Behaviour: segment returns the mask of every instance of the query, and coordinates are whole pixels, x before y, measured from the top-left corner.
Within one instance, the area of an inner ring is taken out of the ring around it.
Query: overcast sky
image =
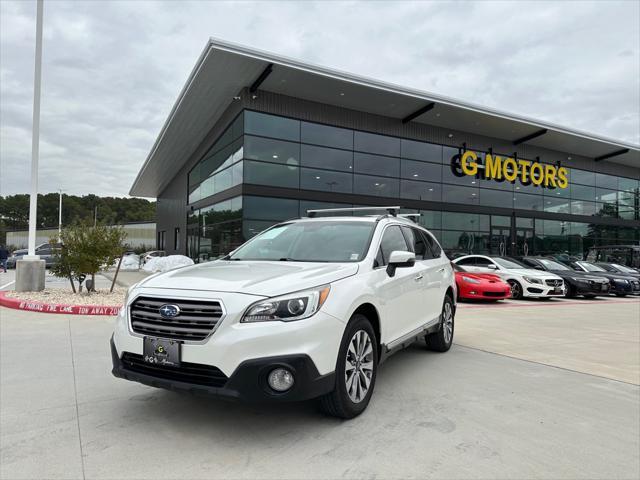
[[[40,173],[40,192],[62,190],[72,194],[126,195],[170,110],[208,38],[212,36],[315,63],[635,143],[640,143],[640,2],[517,2],[334,2],[317,4],[304,2],[133,2],[99,1],[66,2],[45,0]],[[0,195],[29,192],[35,27],[35,1],[0,1]]]

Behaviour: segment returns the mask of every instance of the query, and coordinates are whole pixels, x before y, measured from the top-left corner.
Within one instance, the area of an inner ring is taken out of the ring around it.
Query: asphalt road
[[[584,318],[606,321],[611,314],[626,318],[640,310],[638,301],[610,301],[597,308],[606,307],[605,315],[590,303],[544,306],[537,303],[517,308],[468,306],[459,310],[457,321],[458,343],[446,354],[431,353],[417,345],[392,357],[380,370],[373,400],[365,414],[349,422],[321,416],[311,404],[248,406],[154,389],[111,377],[108,343],[114,321],[110,318],[36,314],[0,308],[0,479],[81,478],[98,479],[251,478],[640,478],[640,387],[634,384],[559,366],[547,366],[525,356],[535,348],[522,340],[508,352],[500,351],[502,342],[483,332],[501,320],[514,339],[518,336],[514,317],[540,323],[532,343],[543,337],[572,339]],[[611,349],[635,331],[640,319],[634,318],[622,333],[613,321],[598,333]],[[640,340],[636,334],[629,364],[637,365]],[[562,344],[547,354],[561,360]],[[548,323],[539,320],[553,316],[561,320]]]

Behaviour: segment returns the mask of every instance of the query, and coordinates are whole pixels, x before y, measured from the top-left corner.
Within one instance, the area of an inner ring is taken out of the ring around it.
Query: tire
[[[341,344],[336,365],[336,382],[334,390],[318,399],[320,410],[329,415],[345,419],[351,419],[362,413],[367,407],[374,389],[378,365],[378,349],[376,336],[370,321],[364,315],[355,314],[347,325]],[[359,341],[364,342],[364,347],[359,348],[357,344]],[[362,392],[362,387],[366,387],[366,391]],[[369,385],[365,384],[369,378]],[[359,360],[358,354],[362,355]]]
[[[567,284],[567,288],[565,293],[565,297],[568,298],[572,298],[576,297],[576,289],[573,285],[569,284]]]
[[[511,287],[511,298],[514,299],[519,300],[523,298],[523,289],[521,285],[518,281],[514,280],[508,280],[508,282]]]
[[[454,334],[454,325],[455,309],[451,297],[447,294],[444,300],[442,310],[440,317],[440,327],[438,331],[425,336],[426,343],[428,349],[439,352],[447,352],[451,347]]]

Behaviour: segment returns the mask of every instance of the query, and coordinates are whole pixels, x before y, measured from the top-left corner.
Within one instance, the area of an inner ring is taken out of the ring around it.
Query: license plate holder
[[[556,294],[560,294],[562,293],[562,289],[561,287],[558,287],[554,288],[554,293]]]
[[[607,291],[608,287],[607,284],[602,284],[601,289],[603,291]]]
[[[156,337],[151,337],[145,336],[143,340],[143,358],[146,363],[168,367],[179,367],[181,362],[181,342],[175,340]]]

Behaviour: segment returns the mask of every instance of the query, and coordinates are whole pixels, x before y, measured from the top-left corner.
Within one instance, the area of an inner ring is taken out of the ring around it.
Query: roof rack
[[[406,214],[399,214],[396,216],[403,218],[407,218],[411,219],[414,223],[418,223],[418,222],[417,218],[421,216],[421,214],[419,213],[408,213]]]
[[[314,218],[317,213],[338,213],[345,212],[368,211],[386,211],[390,215],[395,217],[400,209],[400,206],[388,206],[386,207],[360,207],[342,208],[320,209],[306,210],[307,214],[309,218]]]

